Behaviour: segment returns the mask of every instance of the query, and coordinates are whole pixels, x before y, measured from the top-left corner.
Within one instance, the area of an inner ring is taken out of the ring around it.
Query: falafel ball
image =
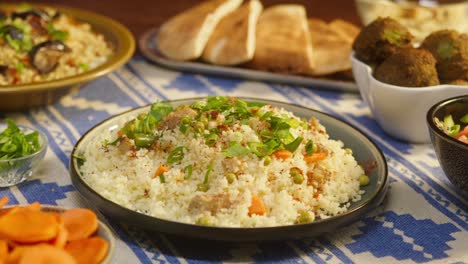
[[[464,86],[468,86],[468,80],[454,80],[449,82],[448,83],[448,84],[457,85]]]
[[[388,57],[396,52],[396,50],[402,47],[411,47],[411,43],[414,37],[406,28],[394,19],[388,17],[386,18],[379,18],[375,20],[360,31],[353,44],[353,48],[358,58],[367,63],[380,63]]]
[[[408,48],[402,48],[382,62],[375,70],[374,77],[379,80],[386,83],[399,86],[412,87],[421,87],[438,85],[439,81],[436,68],[436,60],[430,52],[424,49]]]
[[[431,33],[428,37],[426,37],[421,45],[421,47],[430,51],[437,60],[437,67],[439,78],[445,82],[449,82],[455,80],[468,80],[468,34],[459,32],[452,30],[442,30]]]

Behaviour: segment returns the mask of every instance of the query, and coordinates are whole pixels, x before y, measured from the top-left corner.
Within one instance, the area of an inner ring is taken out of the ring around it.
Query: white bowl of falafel
[[[460,95],[468,95],[468,34],[450,30],[442,30],[431,33],[420,45],[414,44],[412,35],[407,29],[392,18],[379,18],[363,28],[353,43],[353,53],[351,57],[353,74],[359,88],[361,96],[369,106],[374,117],[385,132],[397,139],[413,143],[429,143],[430,139],[425,122],[426,113],[433,104],[444,99]]]

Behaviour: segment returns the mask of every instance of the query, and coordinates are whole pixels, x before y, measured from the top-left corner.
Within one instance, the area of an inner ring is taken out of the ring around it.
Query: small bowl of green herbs
[[[0,124],[0,187],[12,186],[22,182],[32,175],[33,171],[44,157],[46,153],[48,144],[47,137],[41,132],[28,127],[19,126],[11,119],[6,118],[5,123]]]

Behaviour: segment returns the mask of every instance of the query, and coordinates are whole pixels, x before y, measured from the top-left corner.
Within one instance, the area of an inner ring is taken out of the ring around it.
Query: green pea
[[[209,184],[205,183],[201,183],[197,185],[197,191],[205,192],[209,190]]]
[[[229,184],[232,184],[236,178],[236,175],[233,173],[227,173],[229,174],[225,174],[227,175],[225,176]]]
[[[265,156],[264,159],[264,165],[267,166],[271,164],[272,160],[270,156]]]
[[[292,178],[294,183],[296,184],[300,184],[304,181],[304,177],[300,172],[298,169],[294,168],[290,170],[290,175]]]
[[[212,224],[211,220],[207,216],[203,216],[201,217],[196,220],[196,224],[206,226],[211,226]]]
[[[364,175],[360,175],[359,178],[360,187],[361,186],[365,186],[369,184],[370,180],[368,176],[363,174]]]
[[[299,215],[296,220],[297,225],[298,224],[301,224],[308,223],[313,221],[313,219],[311,215],[308,211],[301,211],[299,214]]]

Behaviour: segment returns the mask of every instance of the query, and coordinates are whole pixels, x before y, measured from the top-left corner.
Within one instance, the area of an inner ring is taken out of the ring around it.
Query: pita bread
[[[351,43],[352,43],[359,33],[360,32],[360,28],[353,24],[343,20],[339,19],[332,20],[329,24],[330,29],[334,31],[342,37]]]
[[[253,60],[247,66],[256,69],[276,72],[296,74],[301,74],[310,72],[312,67],[312,46],[310,42],[310,35],[308,27],[305,8],[300,5],[277,5],[266,9],[261,15],[257,24],[256,43],[256,47]]]
[[[203,53],[202,58],[207,62],[220,65],[234,65],[246,62],[253,58],[255,47],[255,35],[257,20],[263,8],[261,3],[257,0],[251,0],[226,16],[219,22],[209,40]]]
[[[218,23],[223,17],[240,6],[243,0],[213,0],[206,1],[177,15],[170,19],[162,25],[158,34],[157,40],[159,51],[165,56],[171,59],[178,60],[189,60],[196,59],[200,57],[211,34]]]
[[[309,73],[315,76],[326,75],[342,71],[349,70],[351,67],[350,56],[352,49],[352,41],[349,41],[349,37],[343,37],[343,35],[332,29],[330,25],[319,19],[311,19],[308,20],[311,38],[312,47],[314,51],[313,56],[314,69]]]

